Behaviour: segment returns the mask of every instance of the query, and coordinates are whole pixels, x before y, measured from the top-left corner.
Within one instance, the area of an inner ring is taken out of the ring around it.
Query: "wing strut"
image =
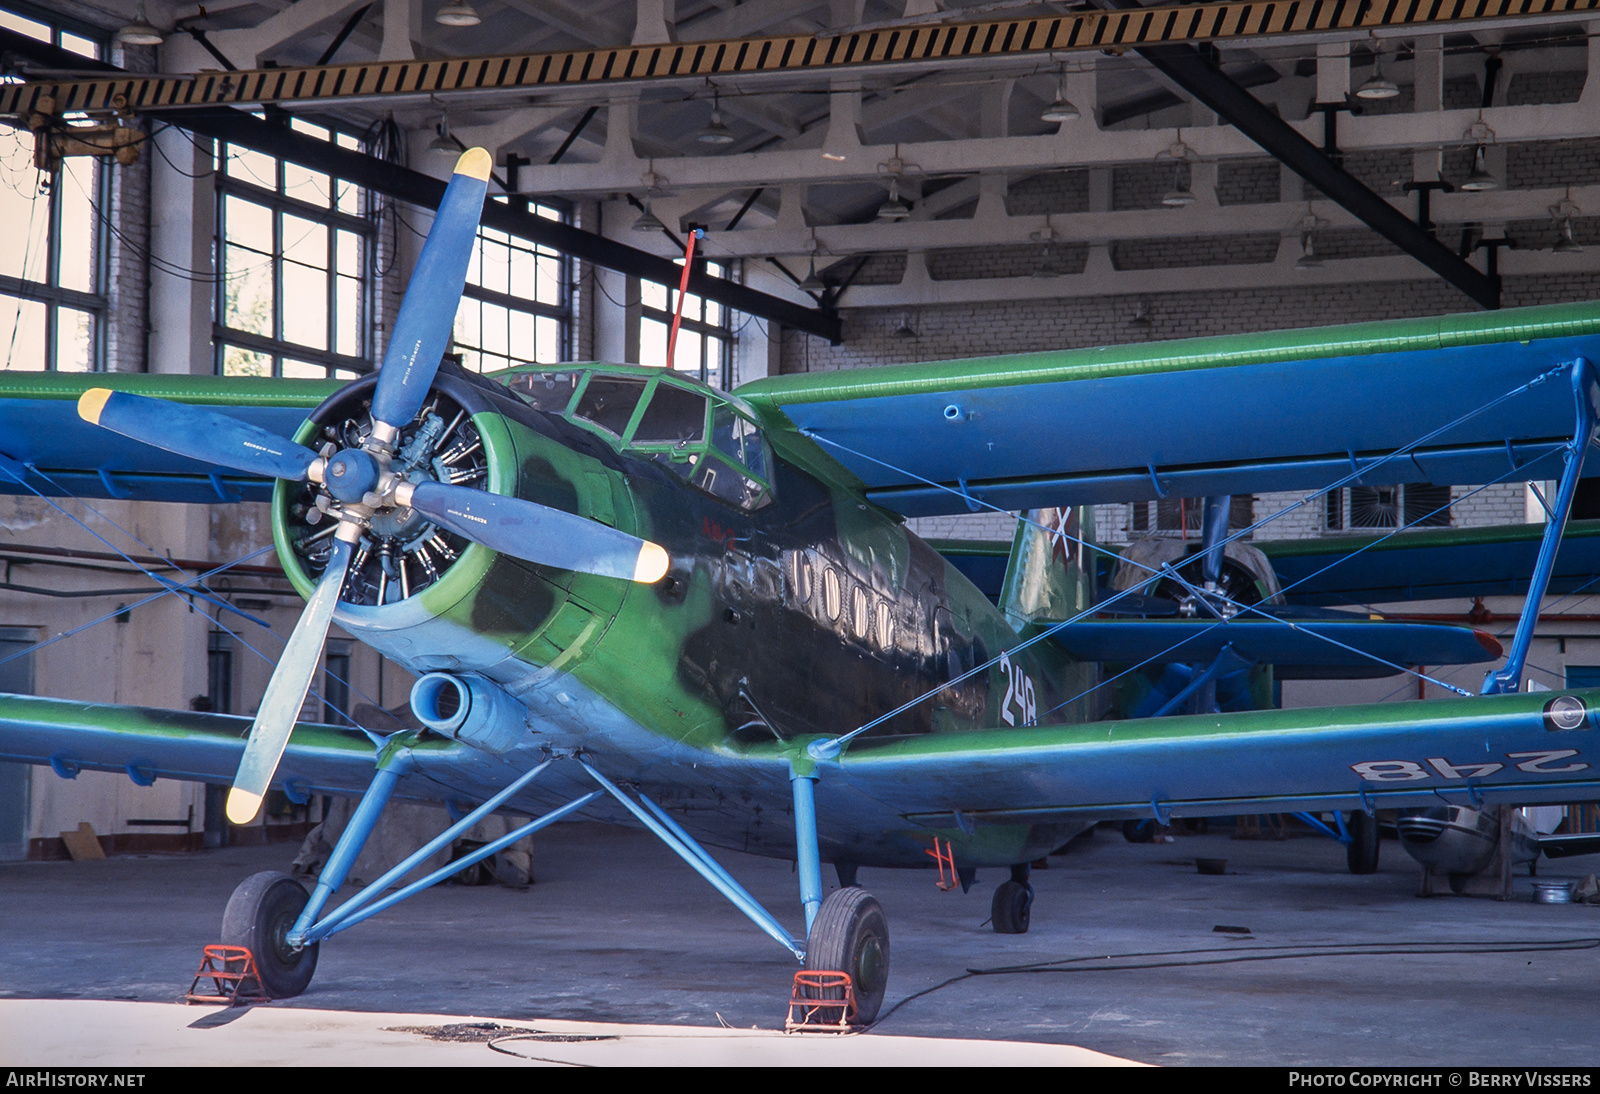
[[[1502,669],[1488,673],[1480,692],[1485,695],[1512,693],[1521,690],[1523,671],[1545,591],[1548,585],[1586,456],[1593,441],[1600,412],[1600,383],[1593,365],[1587,358],[1577,357],[1568,370],[1575,402],[1576,420],[1573,439],[1565,448],[1564,467],[1554,507],[1549,514],[1534,571],[1506,664]]]

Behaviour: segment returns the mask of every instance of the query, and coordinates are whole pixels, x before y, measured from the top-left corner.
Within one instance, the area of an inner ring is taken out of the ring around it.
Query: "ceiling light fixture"
[[[1048,123],[1063,123],[1081,118],[1081,112],[1065,95],[1065,74],[1063,69],[1058,72],[1056,91],[1051,102],[1040,115],[1041,121]]]
[[[1487,168],[1485,156],[1485,146],[1480,143],[1476,147],[1472,169],[1467,179],[1460,184],[1458,189],[1469,192],[1480,192],[1499,189],[1499,181]]]
[[[1382,69],[1382,53],[1374,54],[1374,66],[1372,75],[1357,88],[1356,97],[1368,100],[1384,100],[1398,97],[1401,91],[1395,83],[1384,76]]]
[[[1302,255],[1295,263],[1293,269],[1301,271],[1320,268],[1323,264],[1323,260],[1315,253],[1312,233],[1308,231],[1301,236]]]
[[[452,156],[459,155],[461,150],[458,144],[450,137],[447,114],[442,114],[439,122],[436,127],[436,135],[428,144],[425,150],[430,153]]]
[[[436,12],[435,21],[444,26],[461,28],[476,26],[481,23],[481,18],[476,10],[465,0],[450,0]]]
[[[713,109],[708,123],[695,139],[700,143],[712,145],[725,145],[734,142],[734,135],[724,122],[720,109],[720,93],[713,88]]]
[[[632,231],[641,233],[654,232],[666,232],[666,225],[652,212],[649,201],[644,203],[642,213],[631,226]]]
[[[1576,242],[1573,236],[1572,222],[1570,217],[1565,217],[1561,220],[1559,239],[1552,248],[1553,253],[1562,254],[1574,254],[1581,253],[1585,249]]]
[[[1169,207],[1181,207],[1193,204],[1197,200],[1190,188],[1190,159],[1196,157],[1193,149],[1181,140],[1181,128],[1173,145],[1156,156],[1157,162],[1169,158],[1175,161],[1173,187],[1161,197],[1161,205]]]
[[[800,282],[798,287],[804,292],[820,292],[826,290],[827,285],[817,273],[815,257],[810,258],[808,275]]]
[[[150,23],[146,16],[144,2],[140,0],[136,5],[133,21],[119,29],[114,36],[116,42],[125,46],[151,46],[160,45],[164,40],[164,35]]]
[[[910,216],[911,212],[910,206],[901,199],[899,188],[899,177],[891,177],[888,200],[883,203],[877,211],[876,216],[878,220],[897,221],[904,220]]]

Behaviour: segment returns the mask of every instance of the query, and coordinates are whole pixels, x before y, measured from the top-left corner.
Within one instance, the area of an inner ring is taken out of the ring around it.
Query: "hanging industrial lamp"
[[[452,27],[471,27],[481,24],[481,18],[475,9],[465,0],[450,0],[436,12],[435,21],[442,25]]]
[[[1459,189],[1470,192],[1480,192],[1499,189],[1499,181],[1487,168],[1485,157],[1485,146],[1480,142],[1476,147],[1472,169],[1467,179],[1460,184]]]
[[[1558,240],[1552,248],[1553,253],[1562,254],[1574,254],[1581,253],[1585,249],[1574,240],[1571,216],[1562,217]]]
[[[1293,268],[1300,271],[1320,268],[1323,264],[1322,260],[1315,252],[1312,232],[1304,232],[1301,238],[1302,254],[1295,263]]]
[[[631,226],[632,231],[643,233],[648,232],[666,232],[666,226],[660,219],[653,214],[649,202],[645,202],[641,215]]]
[[[1400,93],[1399,87],[1391,80],[1384,76],[1382,69],[1382,54],[1375,54],[1373,74],[1359,86],[1355,94],[1359,98],[1370,100],[1384,100],[1397,97]]]
[[[712,145],[725,145],[734,142],[734,135],[724,122],[720,109],[720,94],[714,89],[713,109],[708,123],[697,136],[696,140],[700,143]]]
[[[901,199],[899,188],[899,180],[897,176],[891,178],[888,199],[878,209],[876,214],[877,220],[900,221],[909,217],[911,212],[909,205]]]
[[[1081,117],[1081,111],[1065,96],[1065,74],[1063,70],[1058,72],[1058,76],[1055,94],[1051,102],[1040,115],[1041,121],[1049,123],[1061,123],[1075,120]]]
[[[150,23],[146,15],[143,0],[136,4],[133,21],[119,29],[114,36],[116,42],[125,46],[151,46],[160,45],[164,40],[164,35]]]

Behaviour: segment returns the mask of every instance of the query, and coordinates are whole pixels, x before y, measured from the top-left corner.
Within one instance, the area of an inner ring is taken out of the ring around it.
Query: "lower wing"
[[[856,741],[838,762],[819,765],[820,779],[838,778],[882,801],[909,820],[933,828],[1145,817],[1235,815],[1259,812],[1376,809],[1448,803],[1462,805],[1555,803],[1600,798],[1600,693],[1599,689],[1362,706],[1158,718]]]

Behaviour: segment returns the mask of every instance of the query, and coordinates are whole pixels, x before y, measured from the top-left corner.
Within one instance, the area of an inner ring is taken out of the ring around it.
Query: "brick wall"
[[[1267,233],[1123,240],[1114,241],[1110,247],[1111,262],[1117,270],[1133,270],[1269,263],[1275,259],[1282,237],[1275,230]]]
[[[1281,166],[1275,159],[1226,159],[1217,164],[1216,196],[1219,204],[1225,206],[1251,204],[1275,204],[1280,200]]]
[[[1070,171],[1050,172],[1015,181],[1010,184],[1005,202],[1008,215],[1017,216],[1084,212],[1089,211],[1089,173],[1085,168]]]
[[[1025,245],[938,249],[928,252],[926,260],[930,277],[936,281],[960,279],[983,279],[1032,276],[1058,276],[1082,273],[1087,261],[1088,245],[1079,243],[1051,245],[1047,251],[1043,244],[1030,243]]]

